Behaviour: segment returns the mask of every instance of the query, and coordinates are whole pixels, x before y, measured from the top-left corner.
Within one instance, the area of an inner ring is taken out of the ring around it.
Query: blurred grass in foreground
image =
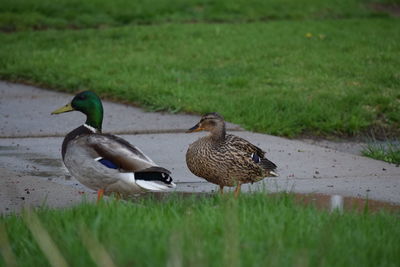
[[[290,266],[296,265],[319,266],[396,266],[400,264],[399,243],[400,230],[398,213],[379,212],[374,214],[367,212],[362,213],[356,212],[332,213],[298,205],[290,195],[284,194],[278,197],[269,197],[262,193],[244,194],[236,201],[229,196],[193,197],[170,196],[163,201],[152,198],[145,198],[135,203],[119,201],[104,202],[99,205],[83,204],[66,210],[52,210],[40,209],[35,212],[42,228],[47,232],[67,263],[73,266],[95,266],[91,256],[108,258],[108,261],[118,266]],[[19,266],[47,266],[48,262],[20,215],[0,217],[0,222],[5,225],[10,246]],[[27,224],[37,224],[37,221],[27,221],[30,217],[24,217]]]

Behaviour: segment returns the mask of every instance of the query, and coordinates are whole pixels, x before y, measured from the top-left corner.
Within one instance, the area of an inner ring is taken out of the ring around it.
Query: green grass
[[[362,150],[362,154],[365,156],[395,164],[400,164],[400,144],[398,141],[394,142],[388,141],[383,143],[375,141],[370,143]]]
[[[245,194],[237,201],[230,198],[210,197],[185,198],[172,196],[163,201],[147,198],[136,203],[122,202],[110,202],[99,205],[85,204],[65,210],[51,210],[41,209],[36,212],[39,219],[67,262],[72,266],[95,266],[88,251],[94,253],[99,245],[103,245],[108,254],[117,266],[300,266],[398,266],[400,262],[400,235],[399,214],[358,212],[331,213],[297,205],[289,195],[271,198],[261,194]],[[48,266],[47,260],[20,215],[0,217],[0,223],[5,225],[10,246],[19,266]],[[92,245],[88,245],[87,237],[93,240]],[[34,224],[28,217],[29,225]]]
[[[332,0],[328,1],[312,0],[299,1],[287,0],[220,0],[216,1],[204,0],[151,0],[137,1],[117,0],[113,1],[99,0],[89,0],[85,1],[73,0],[42,0],[38,1],[30,0],[2,0],[0,7],[0,29],[4,31],[56,28],[56,29],[94,27],[117,26],[131,24],[148,24],[170,22],[229,22],[283,19],[302,19],[311,18],[315,19],[332,18],[367,17],[382,15],[384,13],[375,11],[369,7],[371,2],[392,2],[394,1],[364,0]]]
[[[91,89],[108,98],[130,102],[155,110],[179,111],[199,113],[218,111],[227,119],[248,129],[282,136],[317,135],[355,136],[368,132],[385,132],[392,136],[400,137],[400,82],[399,63],[400,43],[399,20],[372,8],[373,4],[400,5],[400,0],[311,0],[297,1],[291,0],[211,1],[199,0],[117,1],[93,0],[83,1],[71,0],[4,0],[0,6],[0,30],[12,32],[12,34],[0,34],[0,79],[30,83],[70,92],[86,89]],[[58,29],[37,32],[29,29]]]
[[[183,111],[201,113],[218,111],[228,120],[241,125],[247,129],[285,136],[294,136],[305,133],[317,135],[356,135],[371,128],[381,128],[398,133],[400,122],[400,74],[399,70],[400,60],[400,19],[349,19],[344,20],[302,21],[279,21],[267,23],[227,24],[168,24],[149,26],[134,26],[100,30],[23,32],[0,35],[0,77],[7,80],[27,82],[71,92],[84,89],[92,89],[105,97],[137,103],[154,110]],[[311,33],[311,38],[306,37],[307,33]]]

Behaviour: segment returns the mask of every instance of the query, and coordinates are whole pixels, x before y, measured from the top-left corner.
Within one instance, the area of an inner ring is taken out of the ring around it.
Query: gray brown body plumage
[[[186,154],[186,163],[191,172],[197,176],[201,177],[212,183],[222,186],[236,186],[239,184],[256,182],[268,176],[277,176],[274,172],[276,165],[272,162],[265,158],[265,153],[263,150],[240,137],[225,133],[225,124],[216,120],[216,123],[211,123],[211,127],[208,129],[204,126],[211,134],[201,138],[190,145]],[[204,119],[210,114],[206,114],[200,122],[200,125],[208,123]]]
[[[158,166],[140,150],[123,139],[113,135],[96,133],[84,133],[69,139],[66,138],[67,142],[63,156],[64,164],[73,176],[86,186],[94,190],[103,189],[107,192],[118,192],[123,194],[138,193],[143,191],[142,187],[138,186],[138,173],[148,173],[152,172],[164,174],[159,176],[159,180],[153,180],[153,187],[157,182],[165,190],[170,184],[172,188],[172,179],[169,177],[170,171],[164,168]],[[95,159],[104,158],[114,163],[117,167],[116,169],[107,167]]]
[[[52,112],[52,114],[59,114],[76,110],[86,114],[86,123],[67,134],[63,142],[61,151],[64,164],[71,174],[84,185],[90,188],[98,191],[98,201],[104,192],[114,192],[125,195],[151,191],[163,191],[176,187],[170,176],[170,171],[164,168],[159,166],[147,156],[138,148],[127,141],[117,136],[109,134],[101,133],[103,117],[103,107],[100,99],[94,92],[88,91],[83,91],[75,96],[70,103]]]

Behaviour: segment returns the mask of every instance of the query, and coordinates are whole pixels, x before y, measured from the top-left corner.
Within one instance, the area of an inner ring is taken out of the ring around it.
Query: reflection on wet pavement
[[[84,188],[74,179],[72,179],[68,172],[62,164],[61,158],[50,158],[48,154],[36,153],[31,152],[30,148],[17,144],[13,146],[0,146],[0,167],[6,168],[11,171],[18,173],[22,176],[25,175],[38,177],[38,179],[47,179],[61,184],[73,186],[77,186],[80,188]]]
[[[61,161],[60,159],[44,158],[29,158],[28,160],[34,163],[44,166],[48,166],[61,167],[62,165]]]

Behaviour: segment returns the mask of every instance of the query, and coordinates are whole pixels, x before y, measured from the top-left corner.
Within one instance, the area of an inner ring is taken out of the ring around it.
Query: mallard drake
[[[66,135],[63,142],[61,151],[64,164],[72,175],[84,185],[98,192],[98,201],[105,192],[114,192],[125,195],[149,191],[163,191],[176,187],[170,175],[170,171],[157,165],[138,148],[121,138],[114,135],[102,133],[103,109],[102,103],[99,97],[93,91],[85,91],[76,95],[70,103],[52,112],[51,114],[58,114],[73,111],[80,111],[86,115],[86,122]]]
[[[221,195],[225,186],[231,187],[236,185],[235,194],[236,198],[240,192],[241,185],[245,183],[251,183],[259,181],[265,177],[270,176],[279,176],[275,171],[277,166],[265,157],[265,152],[261,149],[242,138],[230,134],[226,134],[226,129],[223,117],[217,113],[209,113],[204,115],[198,124],[186,131],[190,133],[205,130],[211,133],[207,136],[203,137],[191,144],[188,149],[186,155],[186,162],[188,167],[192,173],[212,183],[219,185]]]

